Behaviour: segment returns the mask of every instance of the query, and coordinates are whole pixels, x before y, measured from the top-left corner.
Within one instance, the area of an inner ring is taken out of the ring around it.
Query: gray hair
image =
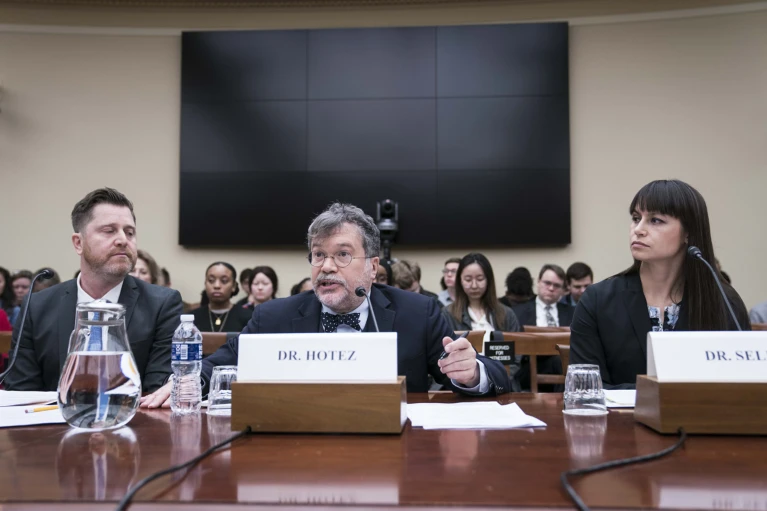
[[[370,257],[378,257],[380,252],[380,232],[374,220],[361,209],[353,205],[336,202],[332,204],[322,213],[313,220],[308,229],[307,238],[308,247],[311,252],[313,240],[327,238],[346,223],[354,225],[359,229],[365,256]]]

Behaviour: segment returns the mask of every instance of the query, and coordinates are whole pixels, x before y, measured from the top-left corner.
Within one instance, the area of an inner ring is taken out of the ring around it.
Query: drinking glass
[[[566,378],[564,395],[565,407],[564,413],[571,415],[606,415],[607,411],[599,366],[591,364],[576,364],[568,366]]]
[[[208,398],[209,399],[208,410],[208,415],[231,415],[231,393],[232,383],[237,381],[237,366],[218,366],[213,369],[211,380],[211,388]]]

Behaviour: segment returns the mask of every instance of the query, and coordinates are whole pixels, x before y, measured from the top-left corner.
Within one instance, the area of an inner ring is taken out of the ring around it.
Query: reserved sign
[[[238,381],[269,382],[299,382],[304,383],[327,382],[372,382],[391,383],[397,381],[397,332],[381,332],[377,333],[311,333],[289,334],[243,334],[239,336]]]
[[[514,347],[514,342],[489,341],[484,343],[484,353],[488,358],[499,361],[504,365],[511,365],[515,362]]]
[[[649,332],[647,339],[647,375],[655,377],[661,382],[727,382],[732,383],[767,382],[767,332],[757,331],[733,332],[727,331],[717,332]]]

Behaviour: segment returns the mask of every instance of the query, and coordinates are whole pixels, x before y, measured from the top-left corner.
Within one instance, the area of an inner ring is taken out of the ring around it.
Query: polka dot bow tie
[[[339,325],[341,324],[345,324],[359,331],[361,330],[360,321],[360,313],[340,314],[331,314],[333,313],[321,312],[321,321],[324,331],[329,333],[336,332]]]

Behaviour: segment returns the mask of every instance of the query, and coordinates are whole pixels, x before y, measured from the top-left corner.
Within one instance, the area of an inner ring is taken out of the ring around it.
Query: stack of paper
[[[13,406],[29,405],[51,403],[56,403],[57,399],[57,394],[55,391],[45,392],[23,391],[10,391],[0,390],[0,407]]]
[[[6,391],[0,390],[0,428],[47,424],[55,424],[64,423],[65,421],[59,409],[27,413],[27,411],[48,403],[56,403],[57,399],[56,392]]]
[[[604,390],[605,397],[605,401],[607,408],[634,408],[636,399],[636,390]]]
[[[426,429],[504,429],[546,426],[544,422],[525,414],[516,403],[501,405],[496,402],[471,402],[450,404],[430,403],[407,404],[408,417],[414,427],[422,427]]]

